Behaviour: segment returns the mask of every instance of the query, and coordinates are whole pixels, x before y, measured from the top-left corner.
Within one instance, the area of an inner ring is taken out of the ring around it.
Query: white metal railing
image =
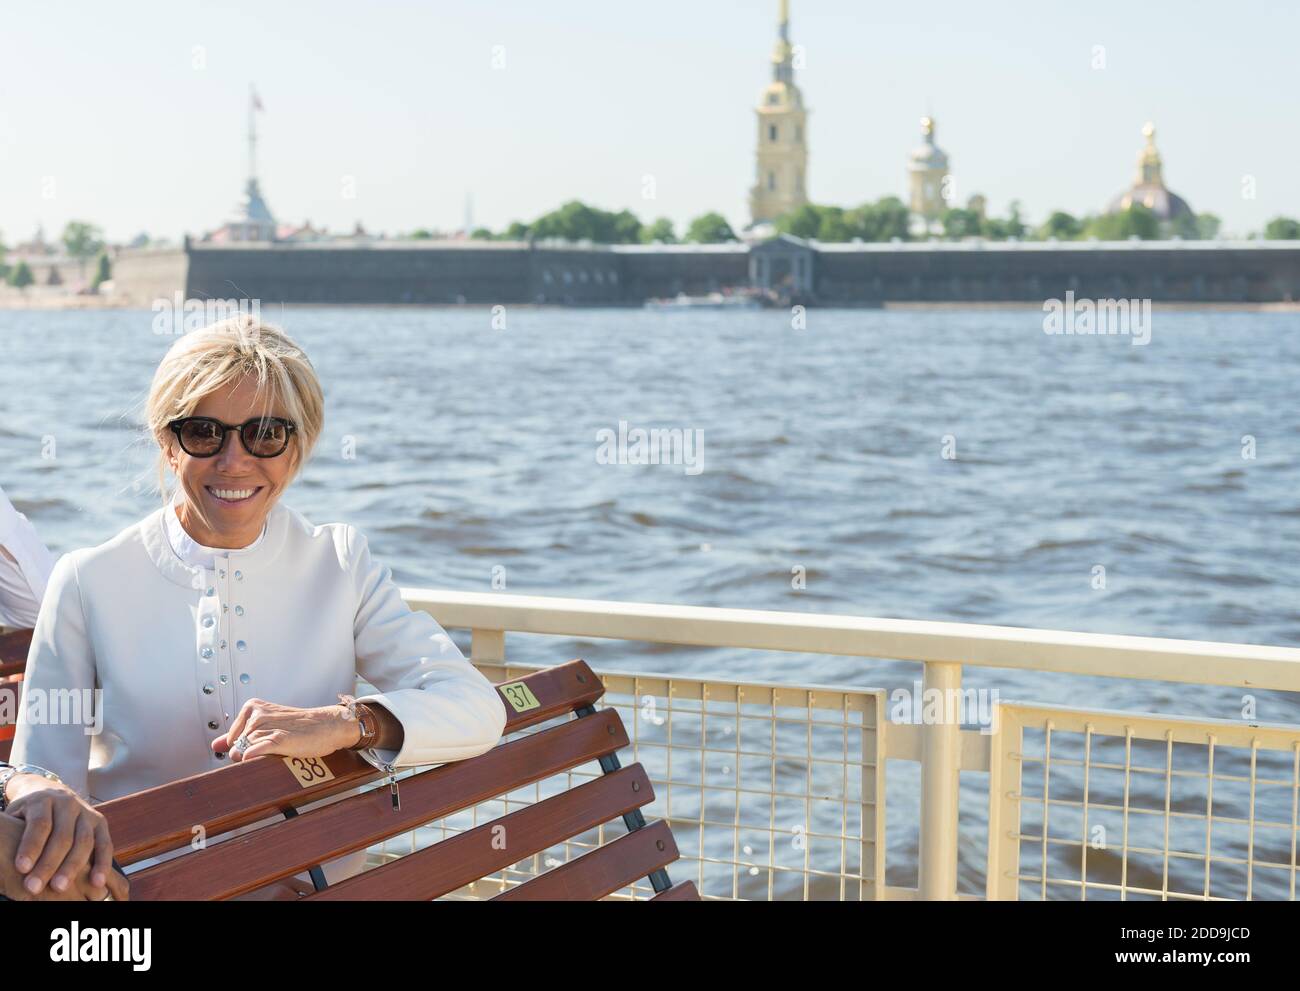
[[[769,685],[765,683],[606,671],[594,664],[608,691],[604,704],[622,707],[632,740],[632,759],[644,762],[657,792],[651,813],[669,820],[684,854],[677,873],[692,872],[706,898],[957,898],[958,798],[963,771],[987,774],[989,827],[986,895],[990,898],[1040,897],[1198,897],[1295,897],[1297,813],[1300,808],[1300,727],[999,703],[992,733],[964,729],[956,716],[903,724],[883,718],[883,692],[866,687]],[[472,660],[496,679],[523,668],[505,663],[505,633],[884,658],[924,663],[923,691],[960,696],[963,665],[1300,692],[1300,649],[935,622],[492,594],[403,589],[408,604],[433,614],[446,629],[470,629]],[[917,889],[885,884],[884,778],[889,760],[921,764]],[[809,742],[800,754],[783,749],[775,734],[762,753],[746,749],[759,733],[740,734],[720,748],[700,733],[674,743],[671,721],[742,726],[748,693],[760,701],[767,727],[802,726]],[[1168,864],[1203,861],[1205,881],[1198,891],[1172,891],[1168,884]],[[738,807],[741,795],[752,802],[803,801],[799,813],[750,820]],[[827,708],[840,711],[841,752],[811,743]],[[666,764],[694,750],[689,774],[701,808],[668,801],[688,787]],[[1168,748],[1164,766],[1133,765],[1130,755],[1135,741]],[[1090,816],[1120,816],[1120,844],[1096,840]],[[707,798],[729,791],[739,799],[730,819],[708,813]],[[1216,748],[1247,748],[1249,769],[1215,763]],[[1120,761],[1095,759],[1091,748],[1110,738],[1130,748]],[[1175,745],[1197,749],[1192,761],[1209,762],[1200,773],[1175,766]],[[1246,811],[1224,809],[1222,790],[1242,786],[1249,792]],[[715,754],[731,759],[734,776],[711,781],[706,762]],[[803,791],[789,791],[775,775],[806,763]],[[1099,776],[1116,770],[1125,778],[1119,797],[1098,789]],[[1143,808],[1146,776],[1165,787],[1165,802]],[[825,868],[814,847],[823,840],[838,852],[838,874]],[[741,777],[742,760],[766,763],[770,785],[756,788],[756,767]],[[642,717],[647,702],[669,728],[659,740]],[[802,829],[804,863],[788,862],[790,833]],[[837,805],[862,810],[829,827],[826,810]],[[1050,742],[1046,752],[1029,752],[1025,740],[1038,732]],[[1205,833],[1200,851],[1181,834],[1190,823]],[[1082,734],[1082,752],[1059,749],[1068,734]],[[742,841],[751,829],[770,838],[764,849]],[[1164,867],[1156,884],[1142,859],[1152,856]],[[1052,816],[1069,822],[1069,836],[1051,835]],[[1073,852],[1082,862],[1078,877],[1065,876]],[[1242,833],[1216,851],[1215,834]],[[1025,843],[1039,862],[1024,865]],[[1262,888],[1254,881],[1257,869],[1269,875]],[[1261,786],[1270,790],[1260,817]],[[817,778],[819,762],[835,769]],[[835,773],[843,788],[826,788]],[[1151,822],[1164,834],[1151,840]],[[1203,796],[1186,791],[1203,783]],[[1260,775],[1261,753],[1270,771]]]
[[[620,675],[600,672],[605,692],[599,704],[618,709],[630,740],[628,759],[642,763],[654,791],[644,815],[669,822],[681,857],[667,868],[673,881],[693,880],[706,898],[756,900],[864,900],[882,897],[884,858],[884,770],[880,747],[884,707],[883,693],[642,674]],[[558,793],[562,782],[552,778],[517,790],[371,848],[372,863],[403,855]],[[456,893],[456,897],[488,897],[624,833],[623,823],[617,820],[533,856]],[[478,664],[493,682],[515,680],[541,665]],[[568,772],[562,787],[571,788],[603,773],[594,760]],[[644,878],[612,897],[638,899],[654,894]],[[538,732],[571,718],[567,715],[522,732]]]

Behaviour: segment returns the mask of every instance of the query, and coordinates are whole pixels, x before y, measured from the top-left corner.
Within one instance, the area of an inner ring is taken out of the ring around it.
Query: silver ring
[[[246,736],[241,735],[234,744],[234,749],[235,749],[242,753],[248,750],[250,746],[249,742]]]

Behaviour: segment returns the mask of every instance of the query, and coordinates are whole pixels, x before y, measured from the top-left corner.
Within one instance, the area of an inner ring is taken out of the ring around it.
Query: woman
[[[12,763],[34,765],[4,782],[5,811],[28,822],[15,863],[33,894],[48,882],[61,891],[89,859],[93,884],[106,884],[114,899],[127,896],[126,884],[111,870],[112,842],[96,803],[257,756],[321,756],[349,746],[383,771],[469,758],[489,750],[500,738],[507,716],[496,689],[466,660],[435,619],[404,604],[387,568],[372,560],[365,537],[349,524],[314,525],[278,501],[311,452],[321,432],[325,400],[307,356],[279,330],[242,317],[182,337],[165,356],[154,377],[147,405],[147,427],[160,446],[159,487],[169,467],[179,482],[169,503],[100,546],[67,553],[55,567],[33,633]],[[30,699],[61,689],[102,692],[94,717],[100,726],[37,724]],[[364,850],[322,865],[330,882],[355,873],[365,860]],[[358,675],[380,691],[349,702]],[[277,888],[268,897],[293,896],[306,875]]]
[[[25,516],[16,510],[0,487],[0,627],[30,628],[34,623],[54,559]]]

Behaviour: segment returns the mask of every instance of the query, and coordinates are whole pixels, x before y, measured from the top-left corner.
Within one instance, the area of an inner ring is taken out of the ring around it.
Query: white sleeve
[[[506,721],[505,706],[495,688],[463,655],[433,616],[409,608],[391,578],[391,569],[372,560],[365,535],[348,526],[349,559],[357,591],[358,606],[354,626],[357,672],[380,692],[357,698],[388,709],[401,723],[405,737],[399,751],[371,749],[360,753],[373,764],[401,766],[433,764],[469,758],[486,752],[500,740]]]
[[[84,798],[88,799],[88,772],[93,706],[98,706],[96,662],[88,637],[74,555],[68,553],[57,562],[37,618],[22,685],[22,692],[10,763],[31,763],[52,771]]]
[[[30,521],[15,509],[0,488],[0,626],[29,628],[33,626],[54,565],[54,557],[38,536]]]

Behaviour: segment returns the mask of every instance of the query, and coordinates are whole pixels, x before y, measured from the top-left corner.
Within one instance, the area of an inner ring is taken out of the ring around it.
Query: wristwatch
[[[348,749],[361,750],[370,748],[377,742],[378,734],[378,724],[373,712],[367,704],[357,702],[352,695],[339,694],[339,702],[347,711],[347,718],[353,719],[358,722],[360,730],[359,740]]]
[[[53,772],[36,765],[23,763],[12,765],[5,762],[0,762],[0,811],[4,811],[9,803],[5,793],[9,779],[15,775],[21,773],[38,775],[56,783],[61,783],[59,776]]]

